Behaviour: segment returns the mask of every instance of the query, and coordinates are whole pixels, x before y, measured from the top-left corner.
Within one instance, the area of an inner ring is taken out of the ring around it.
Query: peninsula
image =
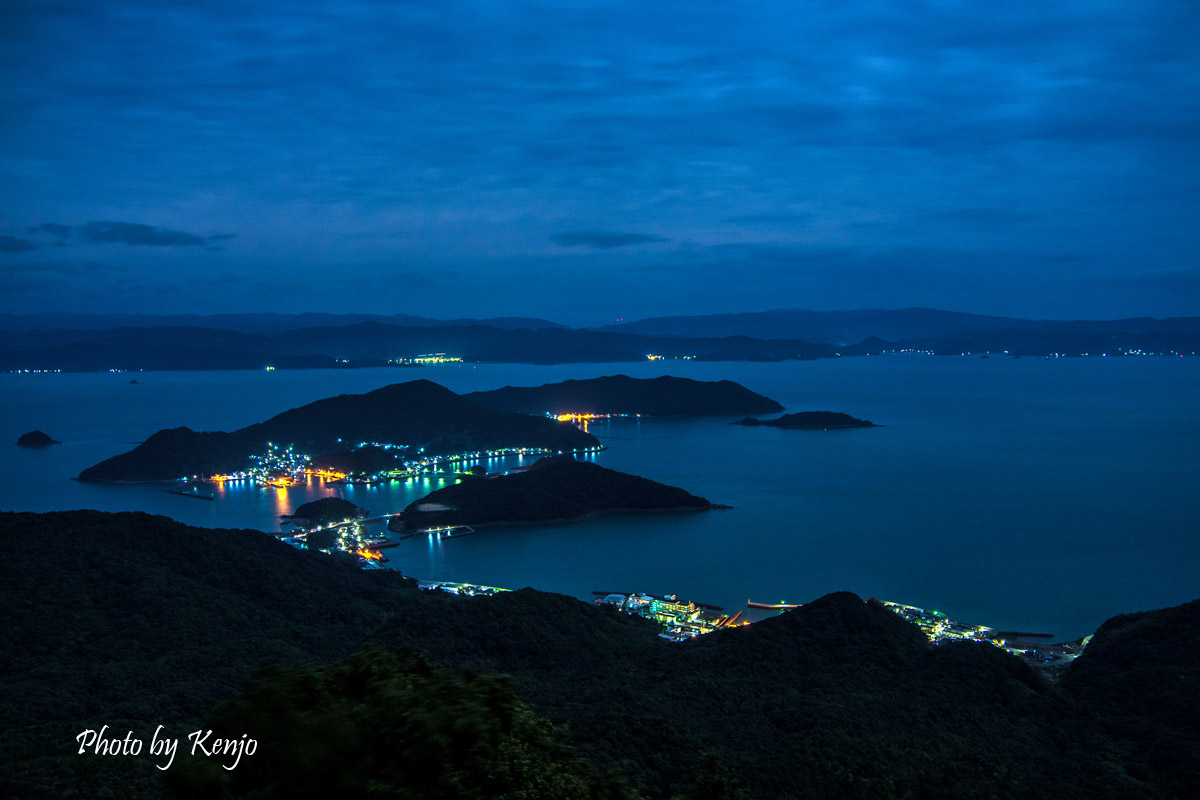
[[[682,489],[576,460],[568,455],[541,458],[527,471],[492,477],[475,477],[437,490],[408,506],[387,524],[395,532],[420,530],[434,527],[537,523],[576,520],[603,513],[630,511],[692,511],[713,509],[713,504]]]
[[[599,447],[598,439],[572,425],[549,419],[482,408],[439,385],[426,380],[395,384],[364,394],[346,394],[314,402],[236,431],[197,432],[185,427],[158,431],[133,450],[108,459],[81,472],[78,480],[106,482],[144,482],[239,471],[273,447],[286,447],[289,454],[310,454],[319,465],[320,455],[362,445],[386,446],[428,456],[510,448],[536,448],[557,452]]]
[[[638,379],[620,374],[586,380],[571,380],[534,387],[506,387],[495,390],[464,395],[468,400],[495,410],[560,416],[586,415],[707,416],[741,414],[770,414],[784,410],[784,406],[733,381],[703,381],[667,376],[650,379]]]
[[[845,413],[824,411],[810,411],[790,414],[774,419],[766,420],[746,418],[734,423],[746,426],[770,426],[784,429],[819,430],[877,427],[874,423],[853,417]]]

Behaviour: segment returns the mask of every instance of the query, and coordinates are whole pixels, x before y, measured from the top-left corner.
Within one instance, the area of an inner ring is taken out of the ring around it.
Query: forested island
[[[430,455],[515,447],[545,448],[555,452],[599,447],[599,440],[572,425],[541,417],[485,409],[428,380],[395,384],[361,395],[346,394],[324,399],[284,412],[268,420],[231,432],[197,432],[185,427],[158,431],[131,452],[112,457],[81,472],[78,478],[85,481],[125,482],[171,480],[182,477],[243,470],[252,456],[262,453],[270,443],[285,443],[320,460],[321,454],[343,452],[349,444],[372,443],[403,445]]]
[[[301,504],[292,514],[281,516],[282,520],[306,523],[311,526],[334,523],[354,519],[359,515],[361,509],[352,502],[336,496],[329,496]]]
[[[1200,602],[1108,620],[1056,684],[1047,683],[1020,660],[991,645],[965,642],[932,647],[921,631],[882,606],[845,592],[826,596],[775,618],[675,645],[658,639],[653,623],[567,597],[530,590],[474,598],[423,592],[397,571],[363,571],[332,557],[299,551],[256,531],[196,529],[154,515],[82,512],[0,513],[0,596],[7,618],[0,630],[0,763],[0,795],[14,797],[296,796],[361,796],[372,786],[416,797],[505,796],[539,787],[538,798],[672,798],[1017,797],[1176,798],[1200,796]],[[258,740],[258,751],[228,772],[217,759],[180,755],[165,773],[153,756],[78,754],[77,734],[105,725],[113,737],[183,736],[202,728]],[[54,568],[48,570],[43,552],[28,541],[55,542]]]
[[[44,432],[40,430],[34,430],[21,435],[16,442],[17,446],[28,447],[42,447],[62,443],[54,439]]]
[[[389,530],[409,531],[448,526],[477,526],[577,520],[596,514],[617,512],[690,511],[712,509],[713,504],[682,489],[602,467],[564,455],[540,459],[526,471],[497,476],[467,478],[460,483],[444,487],[411,504],[388,522]]]
[[[734,423],[745,426],[768,426],[786,429],[809,430],[823,430],[847,428],[862,428],[877,427],[874,423],[851,416],[841,412],[817,411],[791,413],[775,419],[763,420],[755,418],[746,418]]]
[[[623,374],[585,380],[571,380],[534,387],[508,387],[463,395],[468,400],[495,410],[531,413],[603,415],[695,416],[774,413],[783,410],[783,406],[732,381],[703,381],[667,376],[650,379],[635,379]]]

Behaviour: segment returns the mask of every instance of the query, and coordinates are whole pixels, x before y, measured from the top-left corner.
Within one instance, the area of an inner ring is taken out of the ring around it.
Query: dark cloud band
[[[30,240],[7,236],[0,236],[0,253],[13,254],[28,252],[39,248],[40,246]]]
[[[78,229],[80,237],[87,241],[101,243],[121,243],[125,244],[164,247],[202,245],[207,242],[204,238],[193,234],[140,224],[110,221],[88,222]]]

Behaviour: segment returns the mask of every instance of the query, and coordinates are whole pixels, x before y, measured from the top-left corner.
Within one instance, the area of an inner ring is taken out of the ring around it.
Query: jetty
[[[202,493],[197,490],[167,489],[166,491],[172,494],[199,499],[212,501],[215,500],[214,495],[210,494]]]
[[[774,610],[791,610],[799,607],[803,604],[773,603],[760,603],[747,600],[747,608]]]

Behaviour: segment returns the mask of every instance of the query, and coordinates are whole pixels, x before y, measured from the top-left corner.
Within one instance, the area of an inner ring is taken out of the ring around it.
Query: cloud
[[[71,236],[72,230],[71,226],[54,223],[42,223],[38,228],[33,229],[29,232],[39,231],[50,235],[58,239],[65,239]]]
[[[977,288],[980,303],[1021,289],[1004,279],[1032,259],[1025,253],[1003,260],[986,254],[1020,248],[1036,258],[1059,247],[1091,255],[1096,266],[1168,266],[1194,258],[1200,179],[1194,144],[1199,125],[1200,17],[1193,2],[1009,4],[989,15],[964,2],[921,4],[921,13],[864,15],[861,6],[817,0],[801,14],[697,0],[681,15],[660,4],[531,3],[528,7],[411,0],[399,14],[372,0],[297,8],[214,0],[164,12],[151,1],[14,3],[0,31],[0,108],[0,209],[43,209],[31,220],[151,219],[167,228],[96,223],[88,239],[75,224],[4,230],[50,252],[124,250],[130,267],[153,275],[160,255],[177,255],[178,280],[215,262],[249,272],[277,268],[309,288],[309,303],[322,307],[331,257],[378,273],[399,262],[422,274],[455,259],[498,277],[486,293],[462,285],[455,301],[489,307],[536,302],[515,276],[518,262],[536,253],[597,276],[644,260],[687,271],[717,302],[759,307],[776,299],[772,276],[802,274],[806,264],[877,269],[882,280],[910,303],[918,288],[941,292],[956,275]],[[228,223],[253,218],[255,235],[220,254]],[[765,276],[751,293],[729,298],[730,269]],[[915,287],[911,263],[946,263],[927,287]],[[743,238],[768,243],[758,250],[686,252]],[[1086,282],[1092,265],[1053,267]],[[886,252],[902,246],[919,250],[906,258]],[[396,302],[379,291],[366,302]],[[5,263],[37,258],[8,254]]]
[[[55,247],[70,247],[72,237],[76,232],[83,241],[94,243],[116,243],[162,247],[204,245],[211,251],[225,249],[218,244],[236,238],[236,233],[221,233],[204,236],[142,224],[113,221],[93,221],[81,226],[73,226],[59,223],[47,222],[27,227],[27,233],[34,239],[16,239],[12,237],[0,237],[0,252],[14,253],[27,251],[47,246],[46,239]]]
[[[1152,289],[1167,293],[1189,296],[1193,301],[1200,296],[1200,266],[1195,264],[1143,270],[1138,272],[1113,276],[1112,282],[1119,287],[1131,286],[1141,289]]]
[[[4,236],[0,235],[0,253],[14,254],[27,252],[38,249],[39,245],[29,240],[8,236]]]
[[[111,221],[92,221],[78,228],[79,235],[85,240],[100,243],[118,243],[161,247],[202,245],[206,242],[205,238],[194,234],[141,224]]]
[[[646,243],[664,242],[668,240],[656,235],[607,231],[589,230],[587,231],[571,231],[559,233],[551,237],[554,242],[562,246],[585,246],[606,249]]]

